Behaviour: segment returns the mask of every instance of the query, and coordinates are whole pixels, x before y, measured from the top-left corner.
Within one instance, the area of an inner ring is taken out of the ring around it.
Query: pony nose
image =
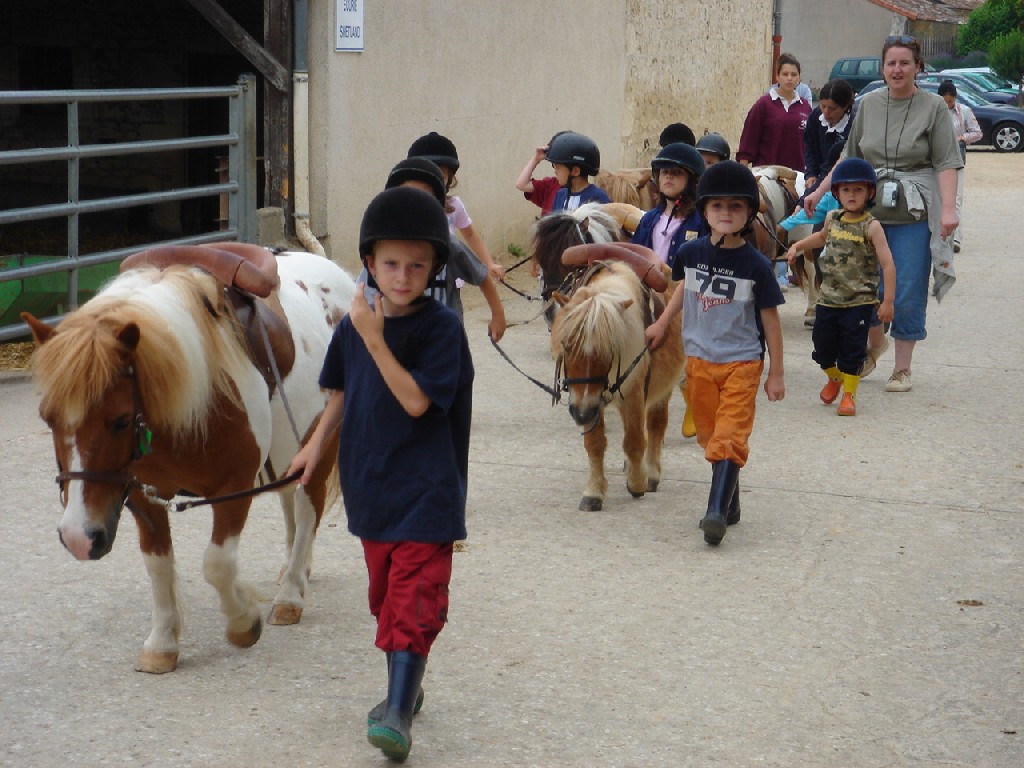
[[[79,560],[99,560],[111,551],[114,535],[108,535],[106,530],[101,527],[90,527],[82,531],[82,535],[70,535],[66,539],[64,530],[58,528],[58,537],[64,547]]]
[[[581,409],[574,404],[570,404],[568,410],[575,423],[579,426],[585,426],[591,424],[597,417],[598,408],[594,406]]]

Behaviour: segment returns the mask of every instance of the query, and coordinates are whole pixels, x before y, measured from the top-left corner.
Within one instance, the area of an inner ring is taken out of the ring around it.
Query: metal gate
[[[67,223],[67,256],[31,264],[19,264],[16,257],[0,257],[0,298],[15,302],[21,291],[32,290],[32,285],[57,277],[66,281],[65,309],[44,318],[49,324],[60,320],[65,312],[78,308],[80,297],[79,277],[81,270],[122,261],[126,256],[154,245],[193,244],[230,240],[251,241],[255,238],[256,184],[256,112],[255,77],[245,74],[235,86],[208,88],[53,91],[0,91],[0,106],[39,104],[65,104],[67,116],[67,146],[0,151],[0,165],[21,165],[58,161],[67,162],[67,203],[0,210],[0,225],[64,217]],[[210,99],[228,100],[228,130],[226,134],[102,144],[81,145],[79,139],[79,107],[80,103]],[[80,199],[79,166],[82,159],[149,153],[172,152],[224,146],[227,158],[226,176],[218,183],[85,200]],[[227,197],[226,220],[219,230],[120,249],[80,255],[79,215],[210,196]],[[0,325],[0,342],[28,336],[28,326],[20,322]]]

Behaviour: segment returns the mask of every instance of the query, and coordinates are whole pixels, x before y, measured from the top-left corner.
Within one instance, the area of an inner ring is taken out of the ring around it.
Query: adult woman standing
[[[803,133],[811,112],[811,105],[796,93],[796,88],[800,81],[800,64],[792,54],[784,53],[779,56],[776,72],[779,83],[757,100],[747,114],[736,154],[737,160],[746,165],[782,165],[798,171],[804,171],[803,144]]]
[[[777,83],[756,101],[747,114],[736,154],[737,161],[749,166],[781,165],[800,171],[804,171],[803,148],[803,134],[811,112],[811,105],[797,94],[796,89],[800,82],[800,64],[792,54],[784,53],[779,56],[776,68]],[[788,291],[787,264],[783,259],[775,264],[775,274],[781,290]]]
[[[925,321],[930,272],[935,274],[933,293],[940,300],[955,280],[949,239],[959,222],[955,209],[957,174],[962,162],[946,105],[940,97],[917,88],[914,77],[923,61],[918,42],[908,34],[888,37],[882,49],[883,74],[887,87],[870,93],[861,100],[843,153],[845,157],[862,157],[877,170],[879,182],[873,214],[882,224],[896,265],[895,313],[890,332],[895,341],[895,368],[885,387],[888,392],[905,392],[911,389],[911,362],[916,342],[926,338]],[[831,184],[831,173],[804,201],[809,214]],[[876,330],[868,349],[885,346]]]

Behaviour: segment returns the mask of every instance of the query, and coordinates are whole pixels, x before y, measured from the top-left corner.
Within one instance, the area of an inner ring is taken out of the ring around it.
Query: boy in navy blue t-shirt
[[[728,526],[740,520],[738,476],[749,455],[748,440],[753,428],[756,398],[767,348],[771,363],[763,386],[770,402],[784,398],[783,345],[778,306],[784,302],[769,259],[743,240],[757,211],[760,197],[757,182],[749,169],[733,161],[723,161],[707,168],[697,187],[697,205],[712,234],[681,245],[673,265],[673,279],[682,281],[660,317],[645,332],[652,347],[658,347],[673,316],[683,310],[682,333],[687,360],[686,371],[688,391],[699,442],[713,468],[707,512],[701,522],[706,543],[719,545]]]
[[[369,607],[377,622],[376,645],[387,653],[389,678],[387,698],[369,712],[367,739],[391,759],[404,760],[411,747],[411,722],[423,699],[421,684],[430,647],[446,621],[454,542],[464,538],[473,366],[462,322],[454,312],[423,294],[428,283],[446,262],[449,246],[448,224],[441,204],[427,192],[405,186],[382,191],[367,207],[360,230],[360,255],[380,290],[371,307],[359,287],[350,312],[334,332],[320,376],[320,385],[332,393],[315,433],[293,460],[288,473],[304,468],[303,484],[310,478],[325,437],[341,426],[339,469],[349,531],[361,539],[369,577]]]

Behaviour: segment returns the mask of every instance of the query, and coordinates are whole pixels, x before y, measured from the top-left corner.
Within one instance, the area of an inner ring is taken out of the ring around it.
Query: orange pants
[[[690,356],[686,363],[687,386],[699,443],[705,450],[705,457],[710,463],[728,459],[741,467],[745,465],[749,452],[748,440],[753,428],[756,399],[763,369],[763,361],[759,360],[717,364]]]

